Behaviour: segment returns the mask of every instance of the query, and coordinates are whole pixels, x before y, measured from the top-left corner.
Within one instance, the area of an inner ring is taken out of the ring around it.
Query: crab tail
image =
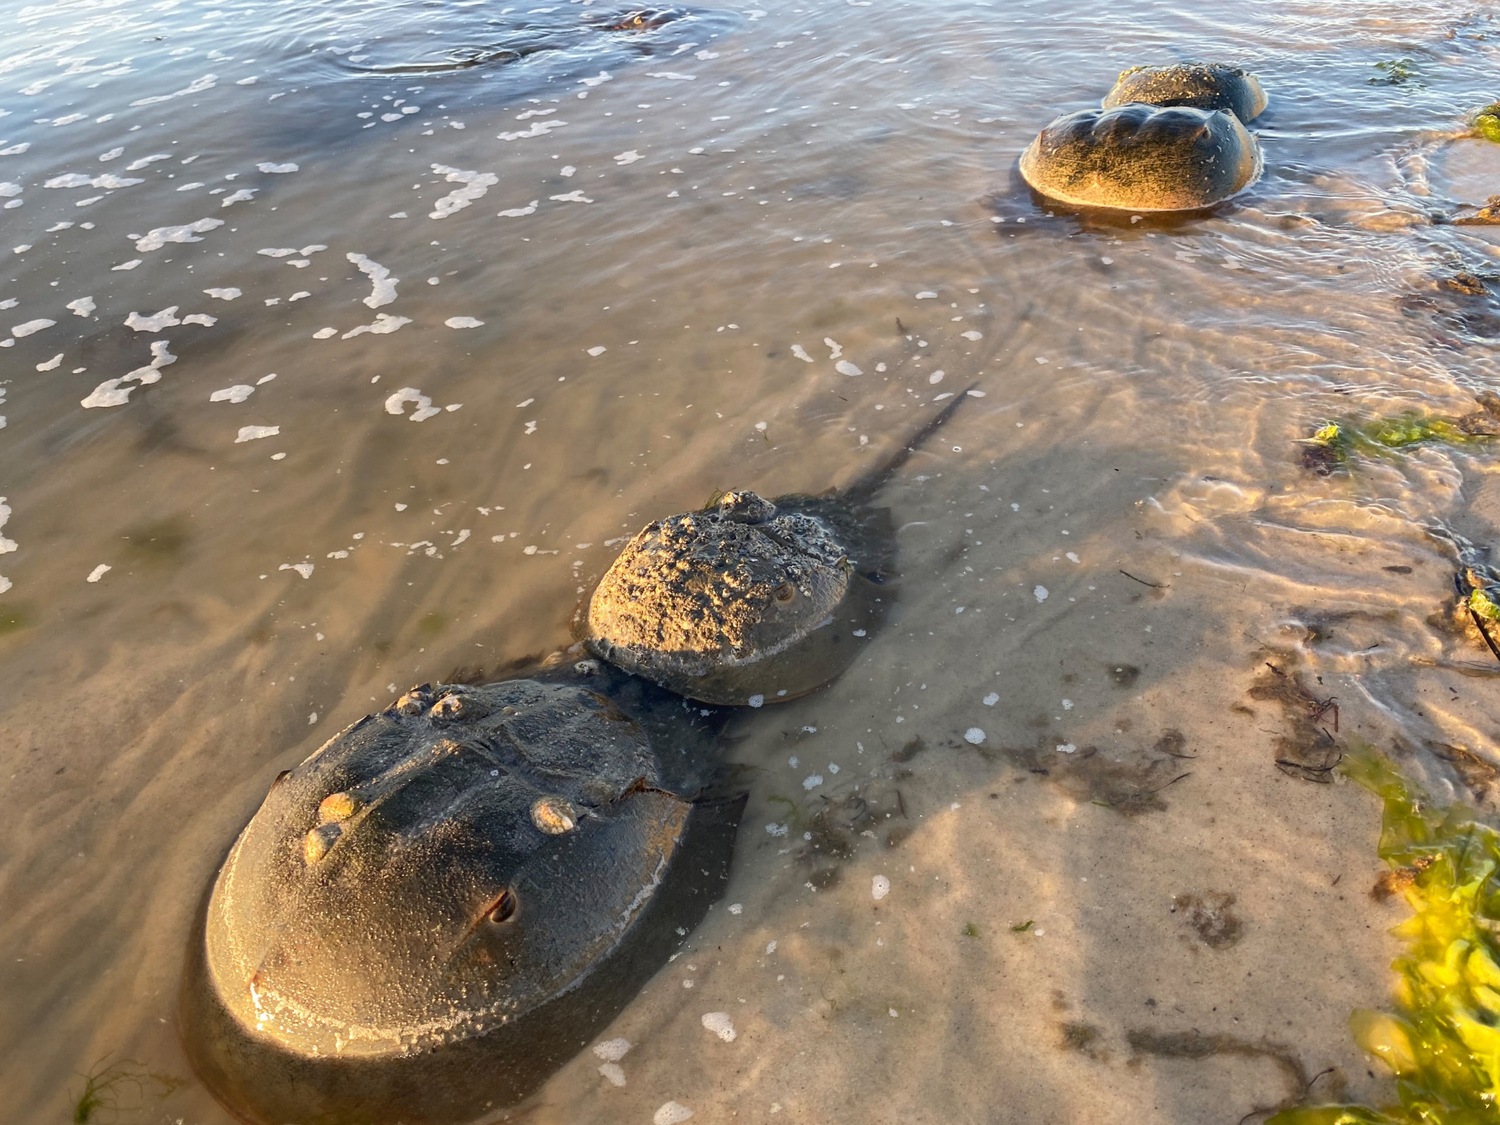
[[[843,493],[852,504],[863,504],[872,499],[907,462],[911,456],[947,422],[977,384],[971,384],[960,392],[940,411],[908,437],[885,461],[857,479]]]

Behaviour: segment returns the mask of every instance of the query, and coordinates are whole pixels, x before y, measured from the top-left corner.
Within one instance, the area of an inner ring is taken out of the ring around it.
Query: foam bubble
[[[467,316],[457,316],[448,318],[444,323],[448,327],[454,329],[462,329],[481,327],[485,322],[476,318]]]
[[[593,1048],[593,1053],[602,1060],[610,1062],[617,1062],[627,1054],[633,1045],[629,1040],[622,1038],[615,1038],[597,1043]]]
[[[487,193],[488,189],[498,183],[498,176],[491,173],[465,170],[439,164],[432,164],[433,172],[444,175],[447,181],[465,185],[438,200],[429,216],[433,219],[441,219],[467,207]]]
[[[350,252],[346,254],[347,260],[355,265],[370,278],[372,285],[372,294],[364,299],[364,304],[373,309],[391,303],[396,299],[396,287],[399,281],[392,277],[388,268],[374,261],[365,255]]]
[[[56,321],[44,318],[39,318],[14,326],[11,331],[14,337],[21,338],[29,336],[55,325]]]
[[[137,251],[144,253],[160,249],[168,243],[188,243],[204,241],[194,235],[205,233],[224,225],[224,220],[213,218],[203,218],[192,223],[156,228],[135,241]]]
[[[890,893],[891,887],[889,879],[884,875],[875,875],[872,879],[871,890],[872,898],[876,901],[882,900]]]
[[[679,1125],[694,1116],[694,1110],[674,1101],[668,1101],[658,1108],[653,1116],[653,1125]]]
[[[711,1012],[703,1015],[701,1021],[704,1028],[711,1032],[723,1041],[728,1042],[734,1041],[737,1035],[732,1023],[730,1014],[726,1012]]]
[[[236,404],[246,401],[255,390],[254,386],[243,384],[238,384],[214,391],[209,395],[209,402],[221,402],[225,401]]]
[[[407,324],[411,323],[411,319],[383,313],[378,313],[375,321],[368,325],[359,326],[343,334],[341,339],[349,339],[366,333],[375,334],[390,334]]]
[[[237,444],[279,435],[280,431],[280,426],[270,426],[252,425],[241,427],[235,440]]]

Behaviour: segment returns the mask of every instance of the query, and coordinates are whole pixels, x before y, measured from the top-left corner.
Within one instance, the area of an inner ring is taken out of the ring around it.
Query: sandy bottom
[[[1500,535],[1495,448],[1486,440],[1361,453],[1329,476],[1305,465],[1303,440],[1325,422],[1468,414],[1500,381],[1500,293],[1457,295],[1453,275],[1500,276],[1496,229],[1433,222],[1485,201],[1500,149],[1452,137],[1496,57],[1489,18],[1428,4],[1365,13],[1308,2],[1219,18],[1098,4],[746,10],[646,55],[560,56],[555,69],[382,79],[353,71],[359,43],[414,10],[328,5],[268,30],[249,15],[113,14],[82,1],[29,14],[25,42],[0,75],[0,199],[13,252],[0,285],[0,481],[0,952],[0,1089],[16,1122],[65,1121],[92,1088],[96,1121],[217,1125],[230,1119],[194,1077],[176,1039],[176,994],[187,936],[218,862],[276,774],[411,684],[499,666],[565,645],[579,600],[635,530],[726,488],[809,492],[852,482],[955,393],[978,391],[883,492],[900,532],[897,608],[857,663],[817,695],[736,716],[723,753],[748,768],[749,800],[726,897],[610,1028],[501,1121],[672,1121],[1240,1123],[1292,1103],[1391,1098],[1391,1080],[1349,1037],[1351,1011],[1389,1006],[1399,904],[1373,901],[1380,805],[1332,768],[1357,744],[1391,756],[1436,798],[1493,808],[1500,765],[1489,695],[1500,667],[1452,612],[1455,534],[1483,549]],[[1177,222],[1053,214],[1015,179],[1016,157],[1050,116],[1094,103],[1124,66],[1189,55],[1253,64],[1273,100],[1259,130],[1266,175],[1226,211]],[[1422,82],[1374,84],[1399,37]],[[126,70],[113,19],[147,44]]]

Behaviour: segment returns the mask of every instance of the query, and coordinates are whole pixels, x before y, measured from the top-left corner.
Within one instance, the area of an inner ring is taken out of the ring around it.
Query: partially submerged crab
[[[1205,110],[1221,110],[1233,113],[1241,122],[1247,124],[1262,113],[1268,104],[1267,96],[1255,75],[1241,68],[1224,64],[1178,64],[1161,66],[1138,66],[1122,72],[1115,85],[1102,101],[1105,109],[1132,103],[1143,103],[1162,107],[1183,106]]]
[[[1065,204],[1141,212],[1199,211],[1223,202],[1255,181],[1263,170],[1259,144],[1232,112],[1184,107],[1158,107],[1135,102],[1099,110],[1084,110],[1064,115],[1047,124],[1020,157],[1020,175],[1037,193]]]
[[[830,681],[852,662],[891,604],[893,591],[887,584],[895,562],[895,530],[888,510],[871,506],[872,498],[915,449],[954,413],[965,391],[907,440],[891,459],[847,490],[820,495],[791,494],[768,500],[746,489],[721,494],[703,508],[652,522],[628,543],[593,591],[580,627],[585,643],[594,654],[693,699],[711,703],[757,705],[801,696]]]
[[[281,775],[222,863],[190,951],[182,1004],[184,1044],[207,1085],[236,1113],[253,1121],[448,1123],[523,1097],[608,1022],[667,958],[722,890],[743,797],[707,797],[710,754],[721,717],[594,661],[484,686],[422,686],[335,736],[302,764]]]

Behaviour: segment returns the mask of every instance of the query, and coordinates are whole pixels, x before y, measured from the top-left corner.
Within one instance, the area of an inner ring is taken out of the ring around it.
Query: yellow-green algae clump
[[[1473,118],[1473,126],[1476,133],[1481,137],[1492,142],[1500,143],[1500,101],[1479,109]]]
[[[1500,1118],[1500,856],[1500,833],[1463,807],[1432,807],[1386,762],[1367,747],[1344,759],[1344,773],[1384,799],[1384,812],[1379,854],[1392,867],[1376,890],[1402,894],[1414,913],[1394,931],[1408,946],[1393,965],[1399,975],[1396,1014],[1357,1010],[1349,1021],[1357,1043],[1395,1072],[1400,1105],[1377,1108],[1345,1105],[1295,1108],[1272,1116],[1266,1125],[1480,1125]]]
[[[1345,466],[1354,454],[1372,455],[1432,442],[1462,445],[1497,436],[1487,431],[1495,425],[1480,412],[1457,419],[1426,415],[1413,410],[1364,422],[1328,422],[1318,427],[1309,438],[1303,440],[1303,461],[1307,466],[1325,474]]]

